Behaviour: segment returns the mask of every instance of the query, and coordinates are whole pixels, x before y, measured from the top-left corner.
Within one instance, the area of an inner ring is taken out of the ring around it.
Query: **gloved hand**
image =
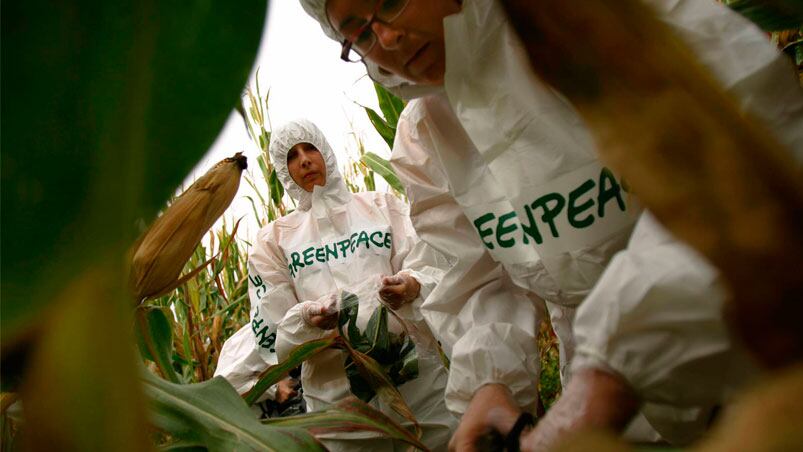
[[[387,303],[393,309],[397,309],[406,303],[408,303],[416,299],[420,292],[420,284],[415,278],[405,273],[400,272],[393,276],[386,276],[382,278],[382,286],[379,291],[380,298]]]
[[[337,304],[337,294],[329,294],[315,301],[308,301],[303,303],[302,308],[302,317],[307,325],[327,330],[334,328],[337,324],[338,315]]]
[[[277,403],[282,404],[291,398],[296,396],[297,394],[298,381],[291,377],[287,377],[277,383],[277,386],[275,400]]]
[[[471,452],[483,450],[480,445],[485,441],[487,436],[495,432],[501,437],[505,436],[513,427],[521,411],[513,399],[508,388],[500,384],[486,384],[476,391],[466,411],[462,417],[458,427],[451,439],[448,446],[450,452]]]

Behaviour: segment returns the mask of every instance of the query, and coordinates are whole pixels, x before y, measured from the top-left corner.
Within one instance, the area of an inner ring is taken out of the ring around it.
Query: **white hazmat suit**
[[[309,121],[299,120],[285,125],[272,133],[270,151],[279,179],[299,205],[294,212],[273,222],[260,230],[249,259],[249,275],[251,294],[252,349],[258,350],[267,365],[285,358],[294,347],[308,341],[333,335],[335,330],[325,330],[308,325],[305,316],[308,307],[328,303],[344,290],[353,290],[383,275],[393,275],[401,271],[415,278],[421,286],[419,298],[395,311],[420,330],[429,331],[418,310],[423,300],[441,280],[445,261],[417,237],[410,221],[406,204],[389,193],[369,192],[352,194],[347,189],[338,170],[335,156],[320,130]],[[420,376],[398,387],[422,427],[424,443],[434,450],[444,449],[457,422],[444,407],[443,395],[447,374],[434,350],[418,347]],[[329,350],[304,362],[301,377],[305,400],[309,411],[320,411],[350,395],[350,386],[344,370],[345,352],[338,350]],[[312,193],[306,192],[294,182],[287,169],[287,153],[298,143],[310,143],[319,150],[326,164],[326,186],[315,186]],[[325,446],[335,450],[391,450],[405,446],[374,438],[376,434],[368,432],[336,433],[324,439]],[[376,399],[371,402],[384,412],[404,424],[403,420]],[[366,307],[360,300],[361,316]]]
[[[447,407],[461,413],[477,388],[487,382],[505,383],[523,407],[535,400],[535,330],[521,316],[527,301],[510,289],[496,297],[481,291],[506,286],[508,279],[546,301],[567,362],[577,335],[579,359],[575,368],[593,366],[620,373],[645,401],[685,407],[645,406],[652,423],[671,441],[683,442],[697,434],[707,406],[723,402],[722,382],[741,383],[756,371],[737,347],[730,343],[719,310],[724,297],[714,270],[701,258],[668,235],[649,215],[639,220],[640,209],[618,180],[598,162],[589,131],[568,102],[532,75],[523,47],[497,2],[490,0],[463,0],[461,12],[445,18],[446,70],[442,94],[381,73],[369,62],[365,63],[372,77],[403,95],[429,94],[410,102],[399,123],[392,161],[410,196],[412,220],[421,238],[448,255],[455,264],[422,309],[433,330],[451,351],[453,359],[447,391]],[[645,0],[740,102],[741,106],[775,128],[783,142],[797,149],[803,135],[800,94],[791,66],[759,29],[723,5],[710,1],[678,0]],[[308,12],[318,19],[327,35],[337,38],[323,11],[324,0],[301,0]],[[613,255],[624,248],[638,219],[640,231],[600,280]],[[596,283],[597,287],[581,308],[583,321],[572,327],[576,306],[588,297]],[[721,367],[707,365],[710,358],[740,364]],[[631,260],[627,257],[654,253],[654,259]],[[617,313],[626,309],[635,315],[620,317]],[[488,252],[505,270],[488,261]],[[685,391],[683,386],[698,386],[696,391]]]

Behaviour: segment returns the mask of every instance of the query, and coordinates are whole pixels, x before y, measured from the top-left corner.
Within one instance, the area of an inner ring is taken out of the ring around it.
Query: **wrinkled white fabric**
[[[464,412],[475,390],[487,383],[500,383],[508,387],[519,404],[524,407],[533,407],[537,400],[537,387],[533,382],[537,380],[539,369],[537,342],[538,326],[544,304],[533,294],[529,294],[512,284],[502,265],[493,260],[452,194],[451,180],[466,177],[465,183],[476,183],[479,189],[494,189],[493,185],[483,185],[483,169],[478,153],[469,153],[473,146],[454,116],[444,95],[421,98],[411,102],[402,114],[398,126],[391,163],[406,187],[411,204],[411,218],[420,238],[445,255],[452,266],[422,306],[422,312],[452,359],[446,395],[446,403],[450,410],[457,413]]]
[[[223,376],[234,388],[240,394],[246,393],[256,384],[259,375],[267,366],[260,353],[260,349],[254,346],[255,340],[250,321],[226,340],[221,350],[214,376]],[[269,388],[259,399],[258,402],[269,399],[275,400],[276,385]]]
[[[299,209],[271,223],[259,231],[249,259],[249,280],[253,290],[251,318],[252,330],[256,336],[254,347],[260,350],[266,363],[279,362],[296,346],[308,341],[334,334],[333,330],[328,331],[309,326],[303,317],[304,307],[314,303],[321,303],[361,284],[403,271],[418,280],[421,286],[420,298],[396,311],[420,329],[428,328],[417,311],[421,302],[437,285],[447,262],[418,238],[410,222],[407,205],[391,194],[374,192],[350,194],[336,169],[335,156],[320,131],[309,121],[296,121],[274,131],[269,151],[278,174],[290,194],[299,201]],[[419,351],[419,377],[398,388],[422,425],[428,445],[434,449],[445,448],[455,422],[444,406],[442,397],[447,375],[434,352]],[[350,395],[349,384],[343,368],[345,356],[340,350],[329,350],[304,362],[301,377],[305,400],[309,411],[320,411]],[[300,142],[312,143],[321,153],[327,165],[326,186],[315,186],[312,194],[303,191],[292,181],[286,167],[287,151]],[[366,439],[378,436],[370,431],[327,435],[336,439]],[[363,447],[353,443],[335,441],[326,444],[332,449]],[[389,408],[374,402],[384,412],[393,416]]]

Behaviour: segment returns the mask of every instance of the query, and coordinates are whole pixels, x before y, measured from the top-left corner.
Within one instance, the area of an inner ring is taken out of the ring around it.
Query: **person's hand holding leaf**
[[[326,330],[333,329],[337,324],[338,317],[337,302],[337,296],[333,293],[318,300],[305,302],[302,308],[302,316],[304,320],[308,325]]]
[[[382,286],[379,291],[379,297],[393,309],[397,309],[407,303],[411,302],[417,298],[420,292],[420,284],[416,279],[408,274],[400,272],[393,276],[386,276],[382,278]]]

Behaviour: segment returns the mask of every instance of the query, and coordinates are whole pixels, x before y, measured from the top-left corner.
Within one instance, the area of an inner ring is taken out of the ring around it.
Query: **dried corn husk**
[[[752,452],[784,451],[803,450],[803,367],[799,364],[783,371],[768,376],[749,391],[741,396],[727,409],[716,427],[695,450],[701,452],[725,452],[729,451]]]
[[[145,233],[135,247],[131,263],[130,284],[134,299],[138,302],[164,294],[176,288],[181,283],[180,274],[185,264],[189,259],[203,236],[228,207],[236,194],[239,187],[241,173],[247,166],[246,158],[240,152],[231,157],[223,160],[217,164],[193,184],[173,202]]]

